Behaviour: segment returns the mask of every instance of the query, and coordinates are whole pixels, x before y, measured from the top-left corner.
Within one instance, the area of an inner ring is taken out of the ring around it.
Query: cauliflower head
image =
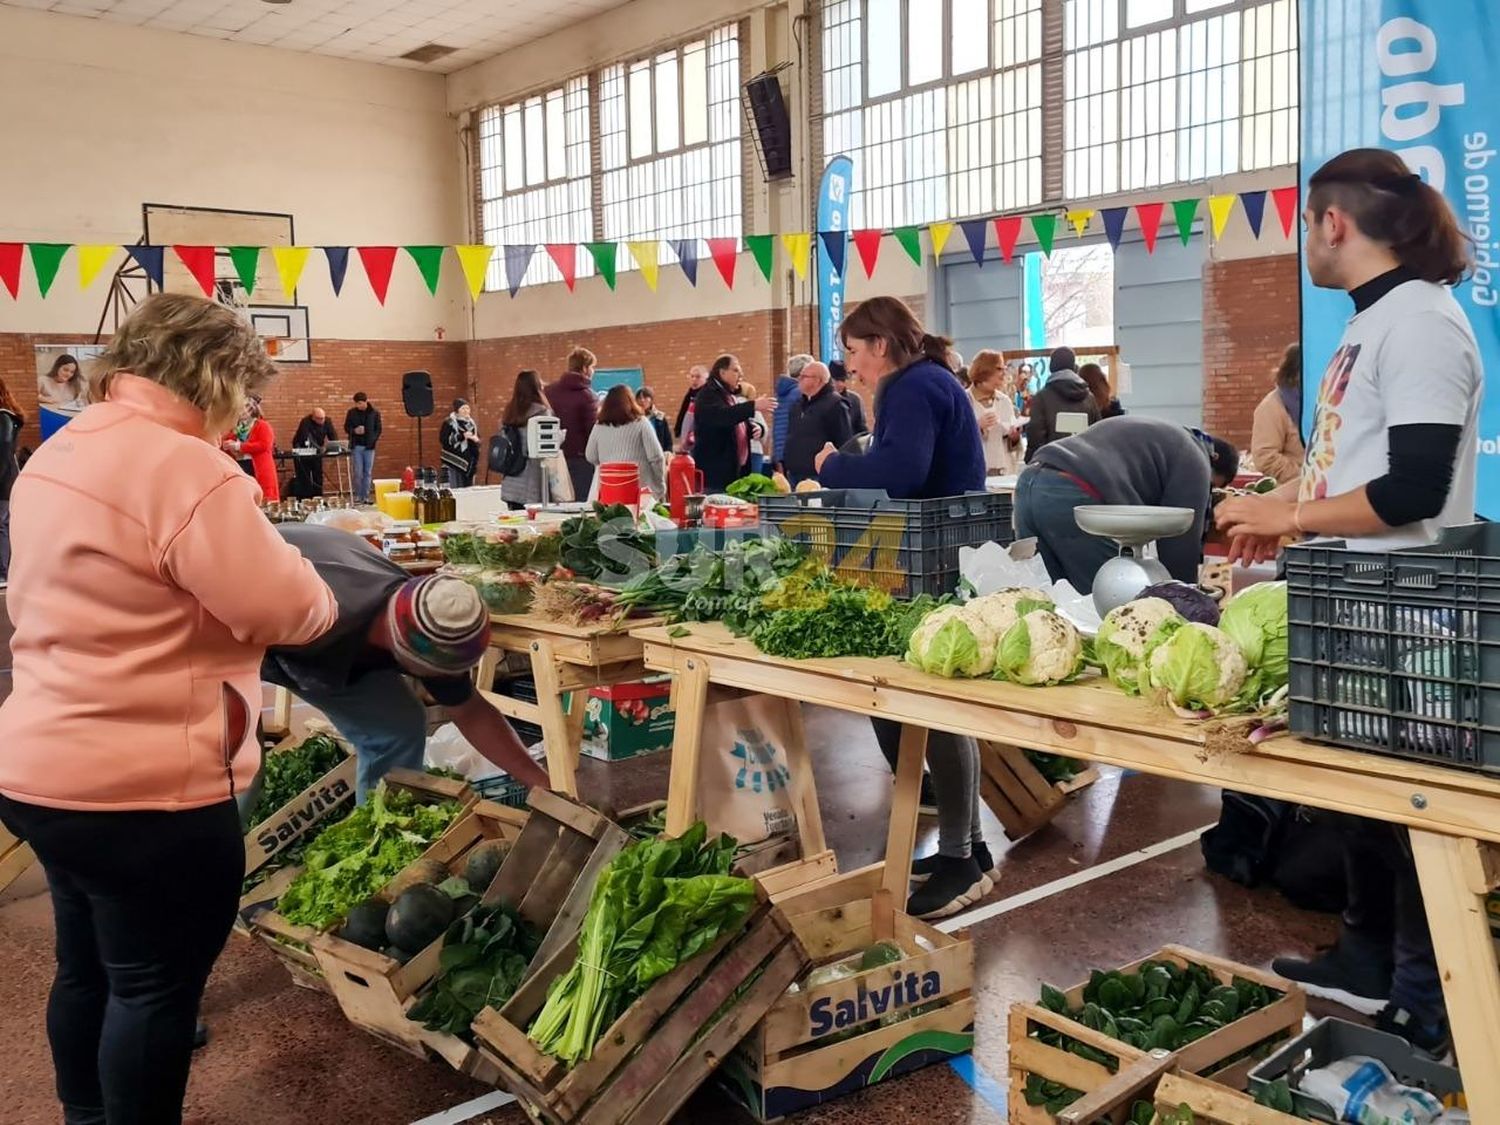
[[[1155,648],[1148,661],[1148,681],[1153,691],[1178,708],[1197,711],[1222,709],[1232,703],[1243,687],[1249,673],[1245,657],[1234,641],[1218,628],[1191,621],[1181,627]]]
[[[912,634],[905,660],[925,672],[951,678],[987,675],[993,668],[998,635],[984,620],[966,612],[966,607],[949,605],[938,608],[924,617]]]
[[[985,621],[998,636],[1002,636],[1026,613],[1035,609],[1054,609],[1052,597],[1046,592],[1032,588],[1017,587],[1005,589],[970,600],[964,607],[972,614]]]
[[[1018,619],[1001,638],[995,664],[995,677],[1026,685],[1042,685],[1062,683],[1077,677],[1084,665],[1084,649],[1081,636],[1071,623],[1050,610],[1033,610]]]
[[[1094,655],[1113,684],[1130,694],[1139,694],[1147,661],[1158,646],[1187,622],[1165,598],[1139,598],[1118,607],[1104,617],[1094,643]]]

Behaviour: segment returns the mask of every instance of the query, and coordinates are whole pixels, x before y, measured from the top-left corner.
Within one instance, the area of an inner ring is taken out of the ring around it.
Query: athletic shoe
[[[992,884],[998,879],[999,870],[985,842],[980,841],[973,844],[972,855],[984,875],[991,880]],[[912,885],[921,885],[928,881],[944,857],[935,854],[914,861],[912,869],[911,879]]]
[[[1381,950],[1346,928],[1336,945],[1321,949],[1317,957],[1308,961],[1292,958],[1278,958],[1271,963],[1273,972],[1302,986],[1308,994],[1336,1003],[1367,1016],[1376,1015],[1389,1001],[1392,973],[1390,949]]]
[[[921,786],[918,811],[920,816],[936,817],[938,813],[937,802],[930,775],[924,773]]]
[[[1451,1040],[1446,1023],[1434,1025],[1424,1025],[1417,1022],[1410,1012],[1393,1004],[1389,1004],[1376,1014],[1376,1029],[1399,1036],[1413,1047],[1421,1055],[1445,1065],[1452,1065],[1454,1061]]]
[[[993,888],[993,882],[983,872],[974,858],[941,857],[925,883],[910,897],[906,912],[920,919],[937,919],[953,915],[983,899]]]

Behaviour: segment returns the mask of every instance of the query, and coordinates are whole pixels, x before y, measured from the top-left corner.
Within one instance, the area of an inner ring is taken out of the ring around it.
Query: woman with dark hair
[[[56,357],[47,374],[38,378],[38,398],[40,406],[68,413],[76,413],[86,406],[88,400],[86,382],[77,359],[69,353]]]
[[[612,462],[628,462],[637,466],[641,488],[650,490],[659,500],[666,495],[665,456],[650,419],[645,416],[629,387],[622,384],[614,387],[608,392],[600,409],[597,423],[590,436],[586,454],[590,463],[596,466]],[[594,485],[589,500],[598,496],[600,474],[596,472]]]
[[[750,463],[751,443],[749,428],[757,412],[763,415],[775,412],[776,400],[770,397],[761,397],[751,401],[740,401],[738,395],[743,379],[743,370],[736,356],[726,354],[719,357],[711,367],[706,382],[696,395],[692,409],[693,456],[705,479],[705,487],[710,492],[722,492],[730,483],[746,474]]]
[[[281,499],[275,460],[275,441],[273,429],[264,417],[261,398],[252,394],[245,398],[240,419],[233,430],[222,439],[221,448],[238,461],[248,474],[255,478],[261,489],[264,503],[276,503]]]
[[[441,459],[446,472],[448,484],[455,488],[472,486],[479,459],[481,442],[470,405],[465,399],[454,399],[452,411],[440,428]]]
[[[12,488],[20,470],[17,454],[19,434],[26,421],[25,415],[4,381],[0,378],[0,582],[6,581],[10,562],[9,517],[9,503]]]
[[[1382,149],[1355,149],[1336,156],[1311,176],[1303,217],[1306,228],[1305,261],[1314,285],[1347,291],[1354,311],[1321,380],[1307,456],[1299,476],[1269,495],[1231,498],[1219,505],[1216,521],[1231,539],[1231,560],[1256,561],[1273,558],[1285,537],[1338,536],[1360,551],[1434,544],[1444,528],[1472,522],[1475,508],[1478,413],[1484,377],[1475,335],[1449,287],[1460,283],[1472,266],[1469,242],[1444,196],[1411,172],[1398,154]],[[1337,945],[1311,961],[1280,959],[1275,970],[1319,995],[1333,994],[1378,1008],[1377,1024],[1429,1052],[1442,1052],[1449,1040],[1441,986],[1407,832],[1386,824],[1347,818],[1343,831],[1349,902]]]
[[[1087,363],[1079,367],[1078,374],[1087,386],[1097,407],[1100,419],[1122,416],[1125,412],[1117,397],[1112,395],[1107,378],[1099,364]]]
[[[1301,344],[1294,343],[1287,346],[1275,375],[1275,385],[1255,408],[1252,425],[1251,452],[1255,468],[1280,484],[1286,484],[1298,478],[1306,454],[1301,435],[1302,403],[1301,384]]]
[[[671,452],[673,445],[671,424],[663,413],[656,408],[654,390],[649,387],[641,387],[635,393],[636,402],[643,414],[650,422],[659,444],[664,452]]]
[[[518,373],[511,397],[502,416],[502,426],[517,431],[517,439],[524,443],[528,424],[532,417],[551,415],[544,393],[539,373],[532,369],[523,369]],[[519,474],[507,475],[502,481],[502,499],[514,509],[542,502],[544,463],[537,459],[528,457],[525,467]]]

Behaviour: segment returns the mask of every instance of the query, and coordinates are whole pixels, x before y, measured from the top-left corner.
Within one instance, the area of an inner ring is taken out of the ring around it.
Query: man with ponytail
[[[1397,154],[1379,149],[1355,149],[1333,158],[1312,176],[1305,211],[1307,269],[1315,285],[1348,291],[1355,310],[1320,382],[1314,422],[1300,478],[1264,497],[1233,498],[1220,505],[1216,521],[1231,539],[1231,558],[1250,562],[1274,557],[1284,539],[1308,535],[1342,537],[1355,547],[1379,549],[1433,544],[1443,528],[1474,520],[1477,423],[1484,378],[1474,333],[1450,290],[1471,268],[1468,242],[1444,196],[1411,172]],[[1280,959],[1273,967],[1311,992],[1377,1014],[1377,1024],[1434,1055],[1446,1052],[1448,1037],[1442,992],[1407,832],[1386,823],[1341,816],[1348,900],[1338,944],[1311,961]]]

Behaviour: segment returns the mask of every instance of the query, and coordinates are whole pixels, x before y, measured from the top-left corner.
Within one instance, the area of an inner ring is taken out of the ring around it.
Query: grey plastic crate
[[[1409,1044],[1398,1036],[1330,1017],[1320,1020],[1309,1030],[1283,1047],[1253,1069],[1249,1076],[1250,1093],[1257,1094],[1282,1078],[1291,1083],[1295,1108],[1300,1114],[1322,1122],[1336,1122],[1340,1119],[1326,1103],[1294,1088],[1303,1074],[1347,1057],[1362,1056],[1377,1059],[1404,1085],[1421,1088],[1439,1098],[1462,1091],[1462,1082],[1457,1070],[1417,1055]]]
[[[884,589],[898,597],[955,593],[959,578],[958,550],[992,541],[1005,545],[1014,541],[1012,501],[1008,494],[974,493],[923,500],[894,500],[879,490],[826,490],[818,492],[759,498],[762,531],[806,543],[844,577]]]
[[[1434,546],[1386,551],[1353,550],[1338,540],[1295,545],[1287,550],[1290,670],[1290,726],[1294,733],[1322,742],[1464,768],[1500,772],[1500,524],[1482,523],[1448,529]]]
[[[528,789],[526,785],[505,774],[471,783],[471,787],[481,798],[492,801],[501,805],[518,809],[527,807]]]

